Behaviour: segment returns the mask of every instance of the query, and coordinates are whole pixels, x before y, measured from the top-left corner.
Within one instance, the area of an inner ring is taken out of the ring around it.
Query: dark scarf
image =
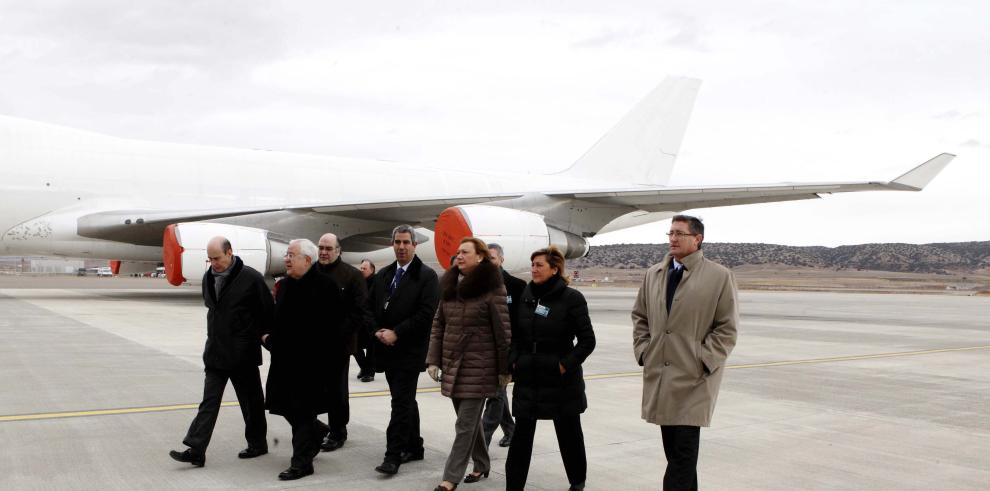
[[[533,298],[539,300],[554,289],[558,283],[562,281],[560,275],[558,274],[553,276],[542,284],[538,284],[534,282],[530,281],[530,287]]]

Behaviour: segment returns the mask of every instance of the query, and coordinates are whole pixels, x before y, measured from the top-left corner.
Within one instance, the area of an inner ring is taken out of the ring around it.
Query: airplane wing
[[[660,187],[652,188],[634,187],[619,189],[582,192],[570,191],[546,194],[553,197],[575,199],[599,204],[630,207],[649,212],[675,212],[684,210],[748,204],[821,198],[821,194],[878,190],[921,191],[956,155],[943,153],[888,182],[815,183],[811,184],[787,183],[761,185],[688,187]]]
[[[492,202],[516,198],[523,195],[517,194],[494,194],[483,196],[450,196],[386,202],[359,202],[307,204],[283,206],[189,210],[115,210],[84,215],[78,219],[78,234],[85,237],[123,242],[137,245],[160,246],[165,228],[173,223],[204,221],[274,212],[320,213],[393,223],[408,223],[415,224],[435,218],[445,209],[451,206]]]
[[[174,223],[204,221],[274,212],[316,213],[380,222],[383,230],[351,237],[349,246],[354,250],[370,250],[388,245],[387,231],[396,223],[409,223],[415,225],[432,222],[445,209],[452,206],[485,203],[501,204],[529,195],[525,193],[493,193],[488,195],[435,197],[399,201],[337,202],[229,209],[187,210],[120,210],[92,213],[78,218],[78,232],[81,236],[140,245],[160,246],[165,227]],[[574,200],[606,207],[613,207],[652,213],[747,204],[820,198],[821,194],[881,190],[918,191],[930,182],[955,156],[945,152],[889,182],[862,182],[799,184],[791,183],[760,185],[691,187],[643,186],[623,188],[555,191],[538,193],[549,198]]]

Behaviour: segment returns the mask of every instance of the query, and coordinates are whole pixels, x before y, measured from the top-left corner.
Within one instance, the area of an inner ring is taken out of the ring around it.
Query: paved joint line
[[[974,346],[913,351],[817,358],[801,360],[793,360],[726,366],[725,369],[744,369],[839,362],[923,355],[942,353],[990,349],[990,345]],[[173,405],[59,412],[9,415],[0,416],[0,422],[7,422],[41,420],[81,417],[146,413],[198,409],[199,404],[177,404]],[[584,380],[597,380],[641,376],[642,371],[636,371],[586,375]],[[391,393],[387,390],[376,391],[354,392],[349,394],[350,398],[384,397]],[[416,393],[431,393],[440,392],[440,387],[419,388]],[[222,407],[238,406],[236,401],[221,402]]]

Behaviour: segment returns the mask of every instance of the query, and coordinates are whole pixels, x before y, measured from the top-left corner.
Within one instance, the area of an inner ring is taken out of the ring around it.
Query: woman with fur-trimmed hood
[[[489,261],[487,244],[477,238],[467,237],[462,240],[454,264],[444,275],[441,281],[442,298],[433,323],[427,362],[429,375],[441,384],[442,395],[451,398],[457,417],[455,425],[455,439],[445,467],[443,481],[434,491],[454,490],[464,474],[469,456],[474,462],[473,472],[463,478],[466,483],[476,482],[489,474],[490,462],[481,426],[481,416],[486,398],[494,397],[499,386],[509,383],[508,355],[511,338],[511,329],[505,289],[499,268]]]

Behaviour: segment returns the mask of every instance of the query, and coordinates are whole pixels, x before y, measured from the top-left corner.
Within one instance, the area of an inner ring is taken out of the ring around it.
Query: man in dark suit
[[[370,331],[373,327],[373,319],[367,303],[367,289],[365,279],[358,269],[342,261],[340,243],[335,234],[327,233],[320,238],[318,243],[319,259],[317,266],[320,272],[331,277],[340,289],[343,310],[334,314],[341,321],[341,334],[346,337],[346,342],[340,345],[327,346],[327,354],[333,367],[329,373],[331,388],[331,403],[328,415],[329,433],[321,446],[322,451],[335,451],[343,446],[347,438],[346,426],[349,421],[349,394],[348,373],[351,355],[357,351],[357,332]]]
[[[260,344],[261,333],[268,330],[273,317],[273,301],[262,275],[233,254],[230,242],[225,237],[214,237],[208,243],[207,250],[210,266],[202,279],[202,294],[207,310],[207,337],[203,357],[205,368],[204,396],[198,411],[183,441],[189,448],[182,452],[170,451],[170,456],[177,461],[190,463],[199,467],[205,466],[205,453],[215,426],[225,386],[230,379],[235,391],[245,423],[245,435],[248,446],[237,455],[241,458],[251,458],[266,454],[268,450],[266,438],[267,426],[264,411],[264,402],[258,366],[262,363]]]
[[[508,447],[511,443],[515,425],[513,420],[505,386],[499,386],[497,397],[487,399],[482,419],[483,432],[486,446],[490,444],[493,435],[496,428],[501,426],[503,436],[499,443],[499,447]],[[518,302],[526,285],[526,282],[511,275],[501,267],[504,260],[504,253],[502,248],[498,243],[488,244],[490,261],[500,268],[503,281],[507,291],[507,300],[510,317],[510,324],[515,328],[518,309]]]
[[[396,474],[402,463],[423,459],[423,440],[420,435],[420,424],[418,406],[415,398],[419,374],[425,370],[425,362],[432,322],[439,300],[439,282],[436,272],[424,264],[414,253],[417,243],[414,229],[408,225],[400,225],[392,231],[393,246],[396,261],[378,272],[370,294],[376,328],[375,334],[376,372],[384,372],[391,394],[391,416],[387,431],[387,447],[383,463],[375,470],[388,475]]]
[[[291,426],[293,451],[290,467],[277,476],[282,480],[294,480],[314,473],[313,460],[320,450],[320,444],[328,432],[328,427],[317,420],[317,415],[331,411],[333,381],[326,376],[334,370],[335,361],[326,355],[327,346],[341,346],[348,338],[341,328],[340,314],[343,310],[340,289],[334,281],[314,267],[318,260],[318,247],[306,238],[291,241],[286,254],[286,276],[278,283],[275,305],[275,318],[272,330],[262,336],[262,343],[271,352],[271,362],[266,389],[266,406],[271,413],[284,416]]]

